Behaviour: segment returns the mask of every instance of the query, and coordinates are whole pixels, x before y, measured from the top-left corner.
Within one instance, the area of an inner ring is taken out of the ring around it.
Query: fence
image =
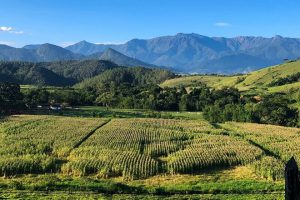
[[[285,167],[285,199],[288,200],[300,200],[300,188],[299,171],[298,166],[293,156],[287,163]]]

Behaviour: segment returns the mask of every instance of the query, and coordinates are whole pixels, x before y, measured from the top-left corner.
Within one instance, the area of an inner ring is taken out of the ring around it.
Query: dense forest
[[[25,109],[35,109],[38,105],[51,104],[63,104],[69,106],[92,105],[97,105],[116,108],[143,109],[162,111],[202,111],[205,118],[212,123],[231,121],[250,122],[272,124],[288,126],[297,126],[299,121],[299,114],[297,109],[290,107],[291,100],[284,95],[276,94],[263,96],[259,98],[249,96],[243,96],[236,88],[223,88],[218,90],[210,88],[203,84],[201,87],[192,89],[189,93],[185,88],[162,88],[155,84],[150,84],[141,77],[134,77],[126,78],[129,82],[122,83],[120,82],[103,82],[97,87],[88,87],[84,85],[80,88],[75,89],[71,88],[48,90],[44,88],[38,88],[28,89],[20,93],[20,87],[16,84],[2,83],[0,93],[1,113],[9,113],[13,111]],[[140,85],[134,85],[140,82],[145,83]],[[111,75],[111,71],[107,74]]]
[[[94,77],[94,76],[98,75],[106,70],[111,69],[118,67],[120,67],[118,65],[112,62],[104,60],[85,60],[77,61],[79,60],[74,60],[72,61],[63,61],[51,62],[39,63],[39,67],[43,67],[56,73],[66,78],[72,79],[78,82],[82,81],[88,78]]]
[[[137,67],[129,68],[120,67],[114,69],[108,70],[99,75],[92,78],[84,81],[76,85],[76,87],[84,89],[93,88],[99,93],[106,92],[112,87],[116,87],[126,85],[133,87],[138,86],[143,86],[151,84],[155,85],[160,83],[168,79],[175,77],[175,74],[167,70],[157,69],[150,69],[141,67]]]
[[[104,60],[75,60],[71,61],[42,62],[37,63],[29,62],[8,62],[0,61],[0,82],[6,82],[4,81],[14,82],[20,84],[25,84],[45,86],[71,86],[84,80],[91,78],[100,74],[107,70],[117,68],[125,68],[127,67],[120,66],[112,62]],[[175,75],[168,71],[169,76],[166,78],[170,78]],[[165,73],[167,72],[165,70],[155,69],[156,72],[161,71]],[[151,71],[152,69],[147,70],[145,72]]]
[[[4,82],[7,81],[16,83],[21,84],[28,84],[41,85],[62,86],[71,85],[75,83],[75,80],[66,78],[63,76],[57,74],[52,71],[45,68],[40,67],[39,63],[17,62],[0,62],[0,81]]]

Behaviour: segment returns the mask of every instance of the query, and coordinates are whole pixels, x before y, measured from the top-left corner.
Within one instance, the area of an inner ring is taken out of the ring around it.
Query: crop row
[[[193,140],[191,144],[187,146],[184,150],[176,152],[172,154],[167,158],[168,162],[168,168],[171,173],[192,173],[210,167],[218,167],[231,166],[239,164],[245,164],[250,163],[254,161],[258,158],[262,156],[263,152],[262,150],[244,141],[235,139],[228,136],[218,135],[209,135],[203,134]]]
[[[20,116],[13,116],[0,124],[0,155],[5,155],[10,154],[14,155],[33,154],[39,153],[61,155],[65,154],[67,152],[87,134],[98,126],[106,121],[100,119],[78,118],[47,116],[30,116],[22,115]]]
[[[123,151],[107,149],[96,148],[90,147],[83,147],[75,150],[70,154],[69,158],[69,162],[63,166],[62,171],[65,173],[76,175],[80,175],[97,174],[97,176],[106,178],[116,176],[122,176],[125,178],[145,178],[157,174],[159,170],[159,163],[153,159],[149,156],[130,151]]]
[[[271,125],[258,124],[250,123],[241,123],[231,122],[225,124],[224,127],[234,131],[241,136],[256,143],[274,154],[280,157],[283,161],[287,161],[294,155],[299,162],[300,160],[300,128],[293,128]]]
[[[214,166],[223,167],[249,163],[262,156],[263,151],[247,142],[226,136],[217,134],[208,134],[215,129],[204,121],[187,121],[164,119],[114,119],[107,124],[99,129],[77,149],[70,154],[69,161],[64,167],[63,172],[81,175],[92,174],[107,174],[107,176],[130,174],[132,178],[137,178],[146,177],[161,173],[193,173],[206,168]]]

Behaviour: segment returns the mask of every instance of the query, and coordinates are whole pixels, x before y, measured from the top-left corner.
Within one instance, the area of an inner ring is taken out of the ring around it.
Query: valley
[[[0,66],[4,75],[14,76],[22,84],[1,82],[0,155],[0,198],[17,199],[159,199],[282,199],[284,195],[284,165],[293,155],[299,163],[300,156],[298,144],[300,140],[299,117],[299,61],[288,62],[249,73],[229,76],[225,75],[179,75],[164,69],[120,66],[108,61],[87,60],[83,61],[64,61],[43,63],[11,62],[2,62]],[[48,70],[62,78],[53,79],[46,73],[34,73],[31,77],[23,72],[27,70]],[[65,85],[57,84],[64,80],[74,80],[73,84]]]

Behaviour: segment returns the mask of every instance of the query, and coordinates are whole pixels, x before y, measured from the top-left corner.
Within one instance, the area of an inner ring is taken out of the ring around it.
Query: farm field
[[[100,198],[111,198],[113,193],[113,199],[123,199],[127,194],[126,199],[139,199],[142,193],[144,199],[155,199],[162,195],[171,199],[179,199],[188,194],[185,198],[196,199],[201,196],[208,199],[238,199],[237,194],[242,194],[241,199],[254,199],[263,195],[265,199],[282,199],[284,190],[283,171],[285,162],[294,155],[299,162],[300,148],[296,145],[300,139],[300,129],[247,123],[239,123],[211,124],[199,117],[199,119],[189,118],[174,118],[171,112],[163,118],[126,118],[72,117],[45,115],[16,115],[1,120],[0,127],[0,161],[1,171],[0,186],[1,190],[0,197],[17,197],[23,194],[27,195],[28,199],[36,197],[58,198],[62,192],[68,199],[79,193],[82,198],[87,197],[91,199]],[[175,116],[181,115],[174,112]]]

